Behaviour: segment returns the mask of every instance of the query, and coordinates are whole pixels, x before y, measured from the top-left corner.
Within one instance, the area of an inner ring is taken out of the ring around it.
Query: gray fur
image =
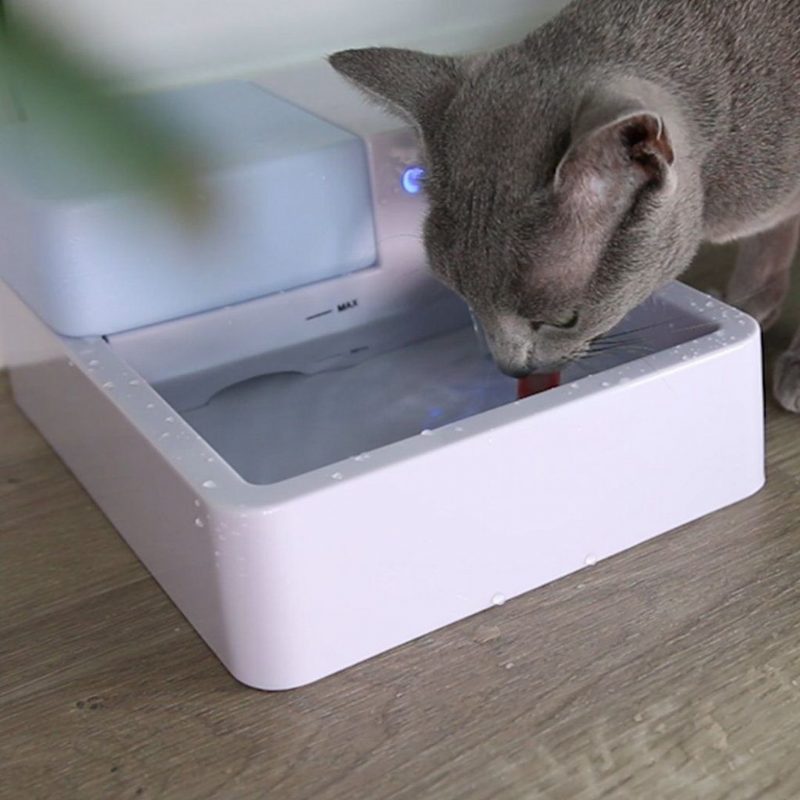
[[[574,0],[560,15],[518,44],[478,56],[453,58],[387,48],[344,51],[331,57],[332,66],[417,127],[424,149],[430,210],[425,226],[425,243],[433,271],[468,301],[482,321],[497,364],[516,376],[577,357],[655,289],[683,273],[703,240],[718,242],[748,237],[729,291],[732,299],[768,325],[777,316],[788,288],[788,274],[800,217],[800,6],[797,0]],[[778,365],[774,391],[785,407],[800,411],[800,334]]]

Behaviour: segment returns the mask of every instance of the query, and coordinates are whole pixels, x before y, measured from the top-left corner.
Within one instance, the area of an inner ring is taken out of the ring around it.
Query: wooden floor
[[[276,800],[503,800],[537,798],[705,799],[800,798],[800,420],[768,405],[768,487],[755,497],[582,572],[304,689],[278,694],[259,693],[237,684],[201,642],[52,452],[13,406],[6,379],[0,379],[0,797],[21,800],[76,798],[268,798]],[[769,353],[789,338],[788,323],[770,339]]]

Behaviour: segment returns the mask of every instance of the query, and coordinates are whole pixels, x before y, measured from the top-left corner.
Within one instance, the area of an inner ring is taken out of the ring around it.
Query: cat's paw
[[[790,351],[781,355],[776,363],[773,375],[773,388],[774,396],[783,408],[794,413],[800,413],[800,354]]]

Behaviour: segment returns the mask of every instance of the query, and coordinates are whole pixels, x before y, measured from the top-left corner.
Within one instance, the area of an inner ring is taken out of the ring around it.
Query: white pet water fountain
[[[51,172],[20,124],[36,194],[6,187],[0,209],[4,295],[2,322],[16,401],[82,482],[159,583],[236,678],[256,688],[285,689],[310,682],[598,561],[752,494],[764,483],[760,330],[748,316],[678,283],[666,288],[624,320],[628,344],[568,368],[559,387],[518,402],[515,381],[502,376],[479,348],[463,303],[428,275],[419,234],[425,204],[415,181],[418,155],[412,132],[370,106],[325,64],[274,73],[256,82],[230,82],[169,92],[136,101],[166,107],[211,164],[207,178],[219,205],[214,223],[200,233],[184,233],[136,194],[102,192],[73,175],[48,188]]]

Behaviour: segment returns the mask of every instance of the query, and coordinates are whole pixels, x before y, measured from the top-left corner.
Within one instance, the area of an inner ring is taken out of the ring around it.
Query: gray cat
[[[424,148],[430,209],[423,234],[431,266],[440,279],[462,295],[479,316],[499,368],[516,377],[578,357],[651,292],[687,269],[701,242],[744,239],[726,297],[767,326],[776,320],[788,290],[790,269],[800,226],[800,0],[577,0],[519,44],[478,56],[447,57],[391,48],[348,50],[330,56],[332,66],[376,99],[415,125]],[[800,331],[778,362],[774,378],[775,396],[785,408],[800,412]]]

